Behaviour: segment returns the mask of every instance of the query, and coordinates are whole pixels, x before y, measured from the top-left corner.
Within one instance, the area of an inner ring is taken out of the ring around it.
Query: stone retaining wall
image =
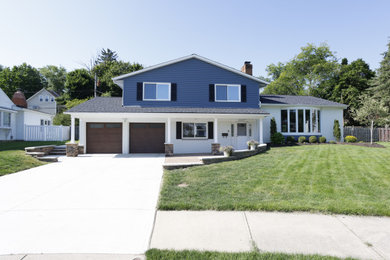
[[[267,149],[267,144],[263,144],[258,146],[255,150],[247,150],[233,151],[232,155],[229,157],[219,156],[209,157],[205,157],[201,159],[204,164],[209,164],[227,161],[242,159],[248,157],[261,153],[265,152]]]

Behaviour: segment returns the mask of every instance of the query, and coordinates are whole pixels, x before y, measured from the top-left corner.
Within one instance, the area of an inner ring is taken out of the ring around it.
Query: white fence
[[[43,126],[29,125],[25,125],[24,128],[24,140],[27,141],[62,141],[69,140],[70,136],[70,127],[68,126]]]

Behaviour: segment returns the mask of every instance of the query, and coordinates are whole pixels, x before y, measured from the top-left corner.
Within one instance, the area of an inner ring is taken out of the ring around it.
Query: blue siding
[[[124,106],[135,106],[133,105],[148,107],[199,107],[242,108],[259,108],[259,83],[255,81],[232,72],[223,69],[197,59],[190,59],[184,61],[146,72],[124,79],[123,102]],[[177,83],[177,101],[137,101],[137,82],[166,82]],[[209,102],[209,84],[235,84],[246,85],[247,98],[247,102]]]

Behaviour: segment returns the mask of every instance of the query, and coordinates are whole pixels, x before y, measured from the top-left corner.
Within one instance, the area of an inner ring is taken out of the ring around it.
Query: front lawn
[[[202,260],[219,260],[217,259],[226,260],[241,260],[239,259],[246,260],[250,259],[257,260],[280,260],[284,259],[291,260],[336,260],[341,258],[327,256],[311,255],[294,254],[274,253],[261,253],[253,251],[254,252],[229,253],[204,251],[186,250],[182,251],[166,250],[151,249],[146,252],[146,256],[148,260],[167,259],[172,260],[177,259],[177,260],[181,259]]]
[[[45,162],[42,162],[30,156],[25,155],[24,149],[25,147],[45,145],[60,145],[66,142],[55,142],[51,141],[45,142],[38,142],[12,141],[10,142],[0,142],[0,176],[24,170],[46,164]]]
[[[390,216],[390,144],[383,143],[387,148],[373,148],[345,145],[314,145],[274,148],[265,153],[241,160],[164,172],[164,182],[160,197],[159,210],[255,210],[278,211],[306,211],[330,213]]]

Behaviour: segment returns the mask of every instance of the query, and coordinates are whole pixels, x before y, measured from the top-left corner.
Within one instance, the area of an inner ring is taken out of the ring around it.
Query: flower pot
[[[224,152],[224,156],[226,157],[230,157],[230,153],[225,151]]]
[[[250,145],[250,150],[256,150],[256,145]]]

